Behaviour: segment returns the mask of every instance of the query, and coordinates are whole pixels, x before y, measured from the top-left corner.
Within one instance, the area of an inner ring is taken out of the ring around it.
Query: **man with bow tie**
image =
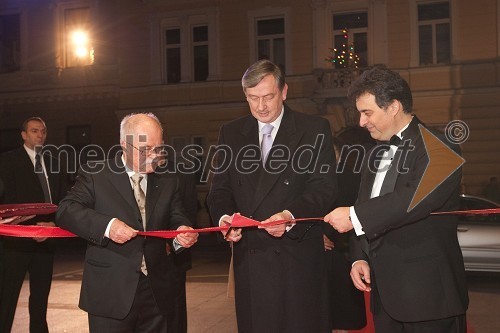
[[[355,206],[337,208],[323,218],[341,233],[354,229],[356,234],[352,240],[350,249],[352,262],[351,277],[354,284],[359,290],[371,292],[372,310],[376,331],[384,333],[401,332],[425,332],[429,333],[466,332],[465,315],[468,304],[468,299],[463,261],[456,234],[457,220],[455,216],[431,216],[431,212],[456,210],[458,206],[461,169],[456,170],[415,206],[410,205],[430,160],[418,125],[422,123],[412,113],[412,94],[406,81],[398,74],[384,67],[378,66],[365,71],[349,88],[348,96],[360,113],[360,126],[366,128],[373,138],[384,143],[381,147],[376,147],[366,155],[363,164],[360,189]],[[452,149],[459,151],[440,134],[440,139]]]

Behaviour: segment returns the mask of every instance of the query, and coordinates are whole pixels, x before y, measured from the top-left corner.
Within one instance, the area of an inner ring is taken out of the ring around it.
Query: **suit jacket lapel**
[[[110,172],[109,180],[116,190],[129,205],[132,209],[137,218],[133,222],[138,229],[142,230],[143,226],[137,221],[141,216],[133,191],[128,174],[127,174],[120,155],[115,159],[116,168],[112,168],[113,172]]]
[[[55,159],[53,159],[45,154],[43,154],[44,162],[48,179],[49,186],[52,200],[52,202],[57,204],[58,200],[60,200],[59,193],[59,183],[58,174],[56,170],[62,166],[60,165],[56,165],[58,166],[53,165],[54,162],[59,162]]]
[[[273,147],[277,145],[282,145],[288,147],[290,154],[289,158],[291,159],[300,139],[300,136],[297,130],[295,119],[291,110],[285,105],[284,114],[276,137],[273,143]],[[257,188],[255,192],[252,208],[252,213],[257,209],[261,202],[262,202],[281,176],[281,173],[271,172],[266,172],[262,166],[260,170]]]
[[[361,184],[357,200],[357,202],[362,202],[366,201],[370,199],[373,186],[376,174],[377,173],[372,171],[371,169],[373,165],[374,156],[373,152],[375,148],[375,147],[368,151],[367,155],[365,157],[365,163],[364,161],[365,166],[363,172],[361,180]]]
[[[160,183],[161,185],[161,180],[156,173],[149,173],[148,176],[147,182],[146,207],[146,225],[149,227],[146,229],[150,229],[151,215],[158,200],[161,192]]]
[[[392,162],[388,170],[385,178],[381,188],[380,195],[383,195],[389,193],[393,193],[397,179],[400,173],[404,171],[401,169],[405,166],[405,161],[401,159],[406,156],[407,158],[408,154],[402,155],[402,150],[400,146],[396,152]],[[407,129],[402,134],[403,139],[402,143],[406,141],[406,140],[410,140],[410,145],[415,145],[415,143],[420,137],[418,125],[420,122],[417,117],[414,117],[410,123]]]
[[[242,137],[241,148],[250,145],[254,145],[259,147],[259,132],[257,120],[253,116],[249,116],[241,131]],[[241,178],[245,185],[250,186],[253,191],[249,193],[255,193],[256,188],[258,181],[259,176],[261,172],[263,167],[259,166],[258,170],[254,172],[240,173],[239,174]],[[236,154],[239,152],[232,152]],[[237,156],[232,156],[235,158]]]

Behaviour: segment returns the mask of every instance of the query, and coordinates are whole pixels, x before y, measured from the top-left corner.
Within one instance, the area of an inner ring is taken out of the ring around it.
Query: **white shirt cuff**
[[[364,262],[369,263],[365,260],[357,260],[353,262],[351,266],[351,269],[356,263],[360,262]]]
[[[290,222],[289,224],[288,222],[285,229],[287,233],[288,232],[296,225],[296,222]],[[295,218],[293,214],[289,211],[288,210],[284,210],[283,212],[288,214],[290,215],[292,220],[296,219]]]
[[[222,224],[224,223],[222,221],[226,218],[230,217],[229,215],[225,214],[219,219],[219,227],[224,226],[225,226],[225,222],[223,226]]]
[[[365,234],[365,232],[364,232],[361,224],[356,214],[353,206],[351,206],[350,208],[349,206],[350,214],[350,218],[354,229],[357,236],[360,236]]]
[[[109,222],[105,231],[105,232],[104,236],[108,238],[110,238],[110,229],[112,224],[116,219],[117,218],[112,218]]]

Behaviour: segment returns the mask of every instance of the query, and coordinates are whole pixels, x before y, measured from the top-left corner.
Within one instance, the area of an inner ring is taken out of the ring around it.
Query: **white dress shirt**
[[[373,185],[370,198],[379,197],[380,193],[384,180],[391,164],[396,151],[397,151],[398,147],[394,145],[390,145],[390,147],[382,156]],[[355,211],[354,206],[350,206],[350,218],[354,229],[357,236],[364,235],[365,233],[362,228],[361,223],[358,218]],[[409,125],[409,123],[401,129],[396,135],[402,139],[402,133]]]

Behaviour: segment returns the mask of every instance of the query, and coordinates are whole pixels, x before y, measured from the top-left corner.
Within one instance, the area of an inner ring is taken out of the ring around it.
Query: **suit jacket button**
[[[378,257],[377,256],[377,253],[375,252],[374,252],[370,255],[374,258]]]
[[[289,185],[289,181],[287,178],[284,182],[285,185]]]
[[[276,255],[280,255],[281,251],[280,253],[280,249],[279,251],[278,249],[274,251]]]
[[[255,250],[253,249],[251,249],[249,250],[250,254],[254,254],[255,252]]]

